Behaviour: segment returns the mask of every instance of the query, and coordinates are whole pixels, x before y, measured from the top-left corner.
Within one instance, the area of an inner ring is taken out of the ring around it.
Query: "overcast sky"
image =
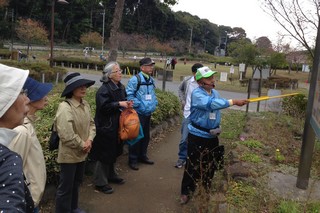
[[[172,7],[172,11],[184,11],[188,12],[193,15],[197,15],[200,19],[207,19],[211,22],[218,25],[223,25],[232,27],[240,27],[244,29],[247,33],[247,37],[253,40],[262,36],[267,36],[274,44],[277,40],[277,32],[283,31],[279,25],[267,14],[262,10],[260,0],[179,0],[179,4]]]

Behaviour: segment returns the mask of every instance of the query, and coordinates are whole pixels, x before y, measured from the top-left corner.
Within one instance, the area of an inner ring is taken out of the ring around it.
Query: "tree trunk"
[[[109,40],[110,46],[110,51],[108,59],[108,62],[117,60],[117,52],[119,44],[118,37],[118,32],[120,27],[120,23],[121,23],[124,6],[124,0],[117,0],[116,5],[115,11],[113,16],[113,20],[111,24],[110,36]]]
[[[28,41],[27,48],[27,61],[29,56],[30,43]]]
[[[292,67],[292,63],[290,61],[289,66],[289,72],[288,72],[290,75]]]

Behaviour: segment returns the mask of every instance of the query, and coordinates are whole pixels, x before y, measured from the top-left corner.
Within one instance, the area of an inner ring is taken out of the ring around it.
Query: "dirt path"
[[[140,164],[138,171],[134,171],[129,168],[127,164],[127,155],[121,156],[117,166],[120,170],[119,175],[125,179],[126,183],[123,185],[112,185],[114,189],[114,194],[108,195],[95,191],[92,186],[90,178],[88,178],[81,189],[80,196],[80,207],[89,213],[174,213],[184,212],[179,202],[179,196],[182,174],[183,170],[174,168],[174,164],[177,159],[178,144],[180,140],[180,126],[177,126],[172,129],[167,131],[163,139],[153,144],[149,153],[149,158],[155,161],[153,166]]]

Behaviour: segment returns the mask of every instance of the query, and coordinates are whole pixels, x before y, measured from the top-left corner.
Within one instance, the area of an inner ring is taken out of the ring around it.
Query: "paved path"
[[[138,172],[130,169],[127,164],[128,155],[124,155],[119,158],[117,168],[120,169],[119,173],[127,182],[123,185],[113,185],[115,192],[110,195],[103,194],[94,190],[89,177],[81,189],[80,195],[80,207],[87,211],[89,213],[137,213],[176,213],[185,212],[183,208],[179,203],[180,187],[183,169],[175,169],[174,165],[177,159],[178,143],[180,139],[180,126],[178,125],[165,134],[165,138],[153,144],[149,150],[149,158],[155,161],[155,164],[151,166],[149,165],[140,164]]]

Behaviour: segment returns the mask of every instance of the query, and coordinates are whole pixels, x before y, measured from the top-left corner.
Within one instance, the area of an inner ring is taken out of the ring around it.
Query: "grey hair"
[[[109,81],[110,80],[110,76],[112,72],[114,66],[118,65],[120,67],[119,63],[114,61],[112,61],[107,64],[106,65],[103,70],[103,75],[100,81],[105,82]]]

